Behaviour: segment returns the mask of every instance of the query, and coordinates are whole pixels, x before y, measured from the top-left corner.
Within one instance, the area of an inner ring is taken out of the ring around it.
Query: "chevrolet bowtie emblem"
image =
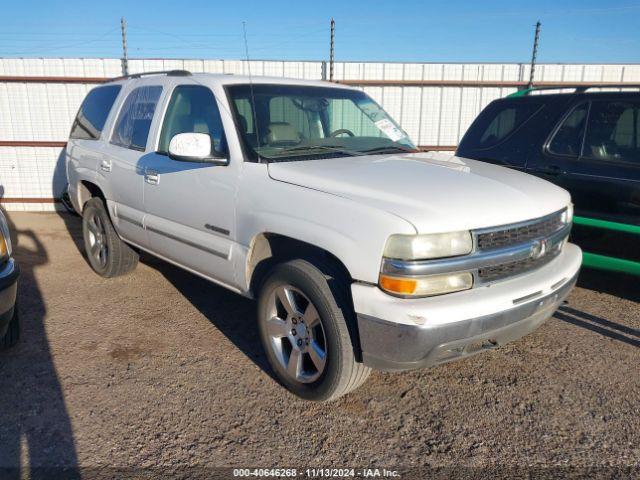
[[[538,259],[542,257],[547,253],[548,249],[548,241],[544,239],[533,242],[530,252],[530,257],[534,259]]]

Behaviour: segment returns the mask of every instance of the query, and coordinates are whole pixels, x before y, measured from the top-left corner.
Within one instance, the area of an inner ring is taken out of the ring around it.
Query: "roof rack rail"
[[[136,73],[128,75],[121,76],[110,79],[109,82],[122,80],[126,79],[130,79],[141,78],[147,76],[159,75],[174,76],[191,76],[192,73],[186,70],[181,70],[177,69],[175,70],[157,71]]]
[[[574,94],[583,93],[590,89],[599,88],[640,88],[640,84],[628,83],[600,83],[588,84],[580,83],[578,84],[560,84],[556,86],[547,86],[526,88],[508,95],[508,97],[518,97],[527,96],[533,92],[549,90],[564,90],[569,89],[574,90]]]

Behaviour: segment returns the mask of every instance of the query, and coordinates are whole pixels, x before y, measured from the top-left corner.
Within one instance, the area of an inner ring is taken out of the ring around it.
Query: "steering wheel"
[[[329,136],[332,138],[342,134],[345,134],[351,137],[353,137],[355,136],[353,132],[347,129],[346,129],[342,128],[344,129],[339,129],[332,132],[331,132]]]

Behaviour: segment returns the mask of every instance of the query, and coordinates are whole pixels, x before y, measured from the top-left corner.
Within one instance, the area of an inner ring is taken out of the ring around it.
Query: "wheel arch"
[[[79,213],[82,213],[86,204],[91,198],[98,197],[102,199],[106,204],[106,197],[103,191],[100,186],[93,182],[89,180],[81,180],[78,182],[77,193],[77,201],[79,209]]]
[[[296,259],[305,260],[317,267],[324,274],[333,278],[328,287],[337,295],[342,296],[347,306],[348,311],[343,311],[355,356],[358,362],[362,362],[362,352],[359,337],[359,332],[352,298],[351,285],[354,281],[347,267],[335,254],[324,248],[286,235],[270,232],[262,232],[253,237],[247,259],[247,276],[251,296],[257,297],[261,285],[273,267],[281,263]]]
[[[273,266],[279,263],[298,258],[306,260],[312,263],[320,258],[332,266],[336,273],[340,275],[349,285],[353,280],[347,267],[335,254],[324,248],[283,234],[271,232],[262,232],[255,235],[251,240],[246,265],[246,278],[250,291],[254,297],[266,275]]]

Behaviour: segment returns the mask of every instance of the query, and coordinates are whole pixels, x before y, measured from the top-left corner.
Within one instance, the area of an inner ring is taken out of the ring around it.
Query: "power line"
[[[118,29],[112,29],[104,34],[94,39],[84,40],[81,42],[74,43],[65,45],[43,46],[34,50],[25,51],[21,52],[17,52],[13,53],[14,55],[19,54],[27,54],[40,52],[46,50],[55,50],[71,48],[82,46],[88,43],[92,43],[102,39],[112,33]]]

